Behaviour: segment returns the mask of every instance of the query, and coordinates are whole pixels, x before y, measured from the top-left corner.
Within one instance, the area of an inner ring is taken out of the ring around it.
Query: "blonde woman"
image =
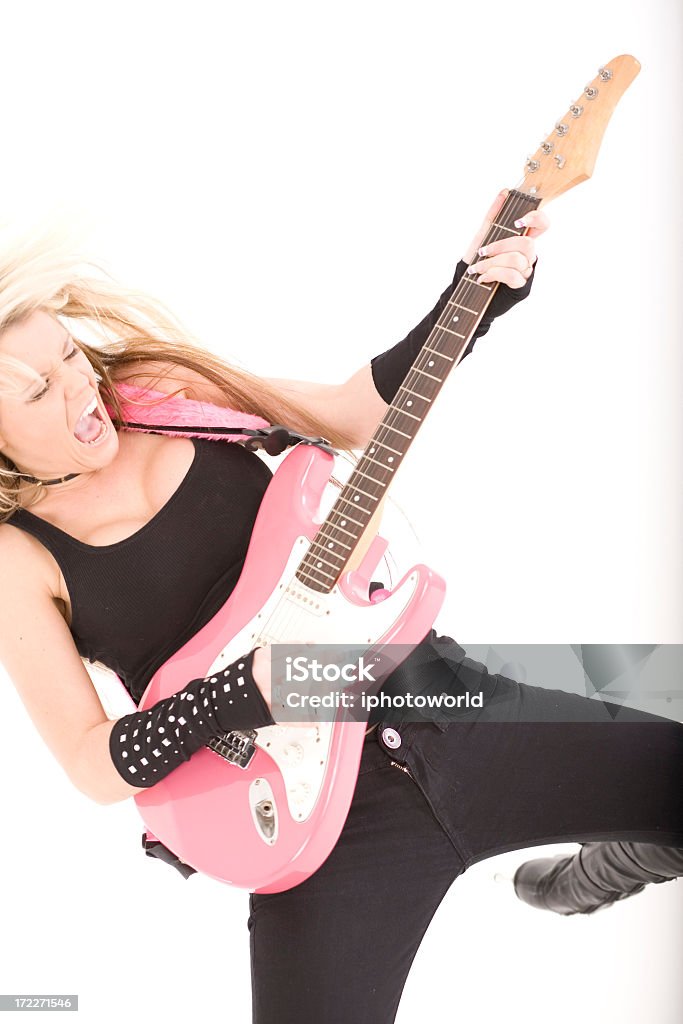
[[[267,652],[259,648],[244,659],[244,699],[236,709],[219,691],[192,732],[178,710],[207,688],[201,678],[147,710],[108,721],[82,661],[100,661],[118,674],[137,703],[155,670],[218,611],[236,584],[260,502],[272,476],[264,461],[240,445],[121,430],[116,386],[124,381],[258,415],[310,435],[323,435],[341,450],[364,447],[461,277],[474,264],[485,281],[502,284],[476,336],[486,333],[492,321],[530,292],[537,239],[549,226],[542,210],[526,215],[527,234],[494,242],[483,255],[476,251],[503,198],[498,197],[437,305],[405,339],[336,386],[256,378],[227,364],[198,345],[158,301],[126,289],[39,241],[0,253],[0,555],[5,583],[0,594],[0,656],[38,731],[74,785],[99,804],[115,803],[153,785],[225,730],[272,725]],[[485,708],[445,721],[422,720],[368,728],[354,799],[341,837],[326,862],[306,882],[281,894],[249,896],[254,1020],[258,1024],[324,1020],[328,1024],[382,1024],[393,1021],[410,965],[432,915],[451,883],[469,864],[503,850],[562,840],[629,840],[678,845],[682,834],[679,800],[671,779],[682,748],[680,725],[633,712],[628,727],[595,722],[596,703],[574,695],[517,684],[469,660],[454,640],[431,633],[422,643],[421,687],[483,692]],[[162,763],[152,764],[143,737],[161,728],[173,737]]]

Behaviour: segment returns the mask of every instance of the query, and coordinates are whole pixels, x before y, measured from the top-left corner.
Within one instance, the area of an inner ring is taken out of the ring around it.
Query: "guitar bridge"
[[[248,767],[256,752],[256,746],[253,741],[256,737],[256,730],[244,730],[225,733],[220,737],[211,739],[207,745],[228,762],[244,769]]]

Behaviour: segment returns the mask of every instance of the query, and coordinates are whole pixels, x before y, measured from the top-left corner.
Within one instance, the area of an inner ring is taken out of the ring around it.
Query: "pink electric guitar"
[[[391,589],[368,595],[369,585],[388,543],[376,534],[383,497],[450,371],[457,365],[497,288],[465,274],[326,518],[319,518],[320,498],[333,470],[334,455],[318,447],[299,443],[282,461],[261,503],[239,583],[214,618],[155,673],[139,706],[141,711],[182,688],[190,679],[212,675],[256,646],[302,642],[356,644],[372,650],[396,643],[413,649],[428,633],[444,600],[445,582],[425,565],[416,565]],[[134,799],[148,830],[187,864],[218,880],[258,892],[278,892],[301,883],[327,859],[341,832],[354,793],[366,721],[337,720],[312,724],[274,725],[247,733],[230,733],[194,754],[190,760]],[[513,225],[515,220],[589,177],[612,109],[641,67],[633,57],[624,54],[602,69],[526,164],[523,182],[510,194],[484,242],[523,233]]]

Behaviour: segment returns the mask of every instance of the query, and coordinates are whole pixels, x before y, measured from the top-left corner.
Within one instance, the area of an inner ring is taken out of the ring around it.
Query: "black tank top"
[[[239,579],[257,512],[273,473],[258,456],[238,444],[194,438],[194,459],[179,487],[154,517],[131,536],[110,545],[94,546],[80,541],[25,509],[18,509],[7,522],[33,535],[49,550],[58,563],[66,583],[72,607],[71,632],[80,655],[93,662],[100,661],[118,675],[137,704],[155,671],[218,612]]]

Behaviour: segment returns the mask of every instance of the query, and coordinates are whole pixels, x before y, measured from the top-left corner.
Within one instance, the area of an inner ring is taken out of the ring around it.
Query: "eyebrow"
[[[71,338],[69,331],[65,329],[66,333],[62,350],[62,356],[65,354],[68,344]],[[52,374],[57,367],[53,367],[49,370],[44,372],[39,372],[39,375],[44,378],[46,378]]]

